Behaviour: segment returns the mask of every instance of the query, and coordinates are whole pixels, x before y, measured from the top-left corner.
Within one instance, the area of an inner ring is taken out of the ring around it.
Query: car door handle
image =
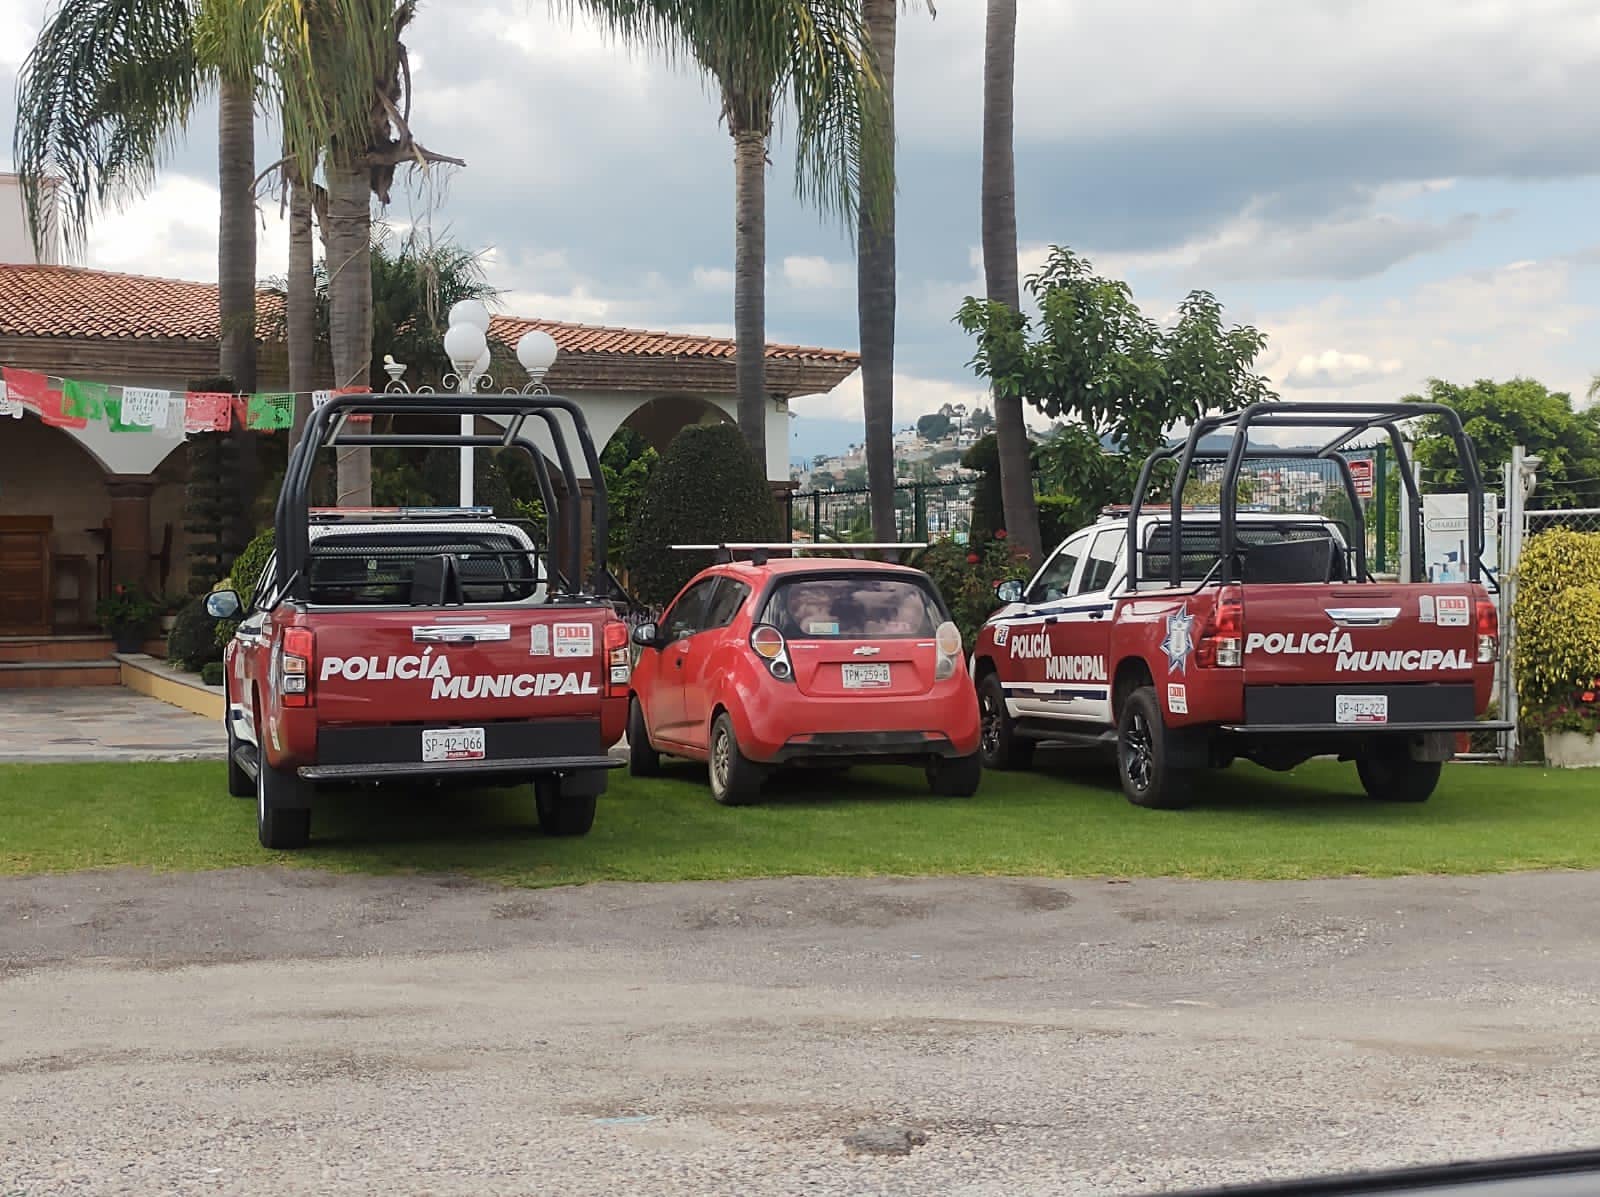
[[[1105,613],[1099,610],[1088,612],[1088,617],[1093,620],[1100,620],[1104,618]]]

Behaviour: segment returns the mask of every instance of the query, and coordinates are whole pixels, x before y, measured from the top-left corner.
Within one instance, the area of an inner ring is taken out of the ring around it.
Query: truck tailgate
[[[311,696],[320,724],[475,723],[501,720],[599,718],[606,684],[604,634],[607,610],[593,607],[547,607],[443,612],[434,609],[313,611],[306,622],[315,635]]]
[[[1480,667],[1477,660],[1477,601],[1487,598],[1482,588],[1468,584],[1325,585],[1299,584],[1251,584],[1241,587],[1245,635],[1244,680],[1248,686],[1372,683],[1472,683]],[[1492,675],[1492,663],[1480,666]]]

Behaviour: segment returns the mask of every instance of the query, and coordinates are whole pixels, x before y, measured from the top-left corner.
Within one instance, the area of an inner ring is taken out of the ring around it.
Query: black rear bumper
[[[779,764],[814,762],[827,765],[890,763],[924,763],[931,757],[953,758],[959,755],[951,741],[943,735],[931,740],[920,732],[855,732],[816,734],[804,740],[790,740],[768,763]]]
[[[603,773],[624,763],[606,753],[598,720],[484,722],[485,756],[482,760],[423,762],[421,745],[423,729],[449,726],[448,722],[360,727],[326,727],[318,731],[316,763],[297,768],[300,778],[316,782],[468,778],[479,782],[495,776],[530,778],[550,774]]]
[[[1242,723],[1224,727],[1226,731],[1271,734],[1410,732],[1499,730],[1476,719],[1476,688],[1470,683],[1353,683],[1245,686],[1245,717]],[[1380,723],[1340,723],[1335,715],[1339,696],[1384,696],[1387,700],[1387,719]]]

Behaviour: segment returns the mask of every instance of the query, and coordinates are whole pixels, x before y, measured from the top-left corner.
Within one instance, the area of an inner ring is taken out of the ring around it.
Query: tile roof
[[[74,267],[0,264],[0,335],[36,338],[61,338],[216,341],[219,334],[216,285]],[[536,328],[551,334],[564,355],[598,354],[683,359],[733,359],[734,342],[725,338],[605,327],[495,315],[489,335],[510,346],[528,330]],[[859,355],[846,351],[768,344],[767,359],[855,366]],[[283,301],[281,291],[258,291],[257,336],[264,341],[281,336]]]

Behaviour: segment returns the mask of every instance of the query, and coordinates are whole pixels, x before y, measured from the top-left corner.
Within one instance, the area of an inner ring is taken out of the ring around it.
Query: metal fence
[[[895,488],[896,540],[914,542],[954,539],[962,543],[970,536],[973,503],[979,476],[973,475],[946,482],[898,483]],[[790,542],[872,541],[869,491],[865,488],[838,489],[790,492],[786,502],[786,532]]]
[[[1524,540],[1540,532],[1559,527],[1580,532],[1600,532],[1600,508],[1573,508],[1569,509],[1529,509],[1524,512]]]

